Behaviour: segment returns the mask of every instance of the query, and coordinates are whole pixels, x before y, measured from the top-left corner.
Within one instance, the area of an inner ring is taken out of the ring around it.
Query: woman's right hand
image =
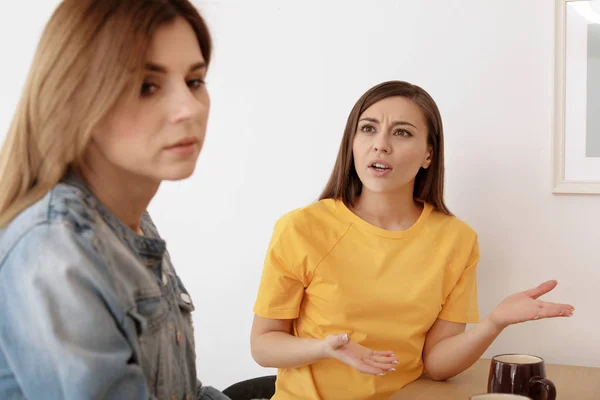
[[[392,351],[375,351],[351,341],[348,334],[341,334],[339,335],[329,335],[323,341],[325,353],[327,357],[336,359],[350,366],[363,373],[382,376],[388,372],[395,371],[394,365],[399,362]]]

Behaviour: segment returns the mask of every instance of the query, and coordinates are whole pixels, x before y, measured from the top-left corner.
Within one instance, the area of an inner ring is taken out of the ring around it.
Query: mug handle
[[[556,389],[554,383],[548,379],[540,377],[532,377],[530,380],[530,388],[539,385],[543,388],[543,392],[545,392],[544,400],[556,400]]]

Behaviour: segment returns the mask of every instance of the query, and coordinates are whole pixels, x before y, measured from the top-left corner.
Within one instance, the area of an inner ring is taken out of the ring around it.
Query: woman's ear
[[[429,147],[428,148],[425,159],[422,165],[422,168],[427,169],[430,165],[432,161],[432,149],[433,148]]]

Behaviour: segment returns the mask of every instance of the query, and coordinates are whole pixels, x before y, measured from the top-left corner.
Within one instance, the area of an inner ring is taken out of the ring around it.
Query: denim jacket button
[[[183,301],[189,304],[190,302],[191,304],[191,299],[189,295],[185,293],[181,293],[181,295],[180,296]]]

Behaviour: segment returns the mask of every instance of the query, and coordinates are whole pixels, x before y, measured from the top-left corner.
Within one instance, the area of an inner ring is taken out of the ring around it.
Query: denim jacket
[[[191,317],[194,306],[191,298],[172,266],[165,244],[148,215],[144,215],[141,226],[144,236],[137,235],[101,204],[74,175],[69,175],[43,198],[19,214],[0,234],[0,399],[78,399],[229,399],[212,387],[203,387],[196,377],[194,338]]]

